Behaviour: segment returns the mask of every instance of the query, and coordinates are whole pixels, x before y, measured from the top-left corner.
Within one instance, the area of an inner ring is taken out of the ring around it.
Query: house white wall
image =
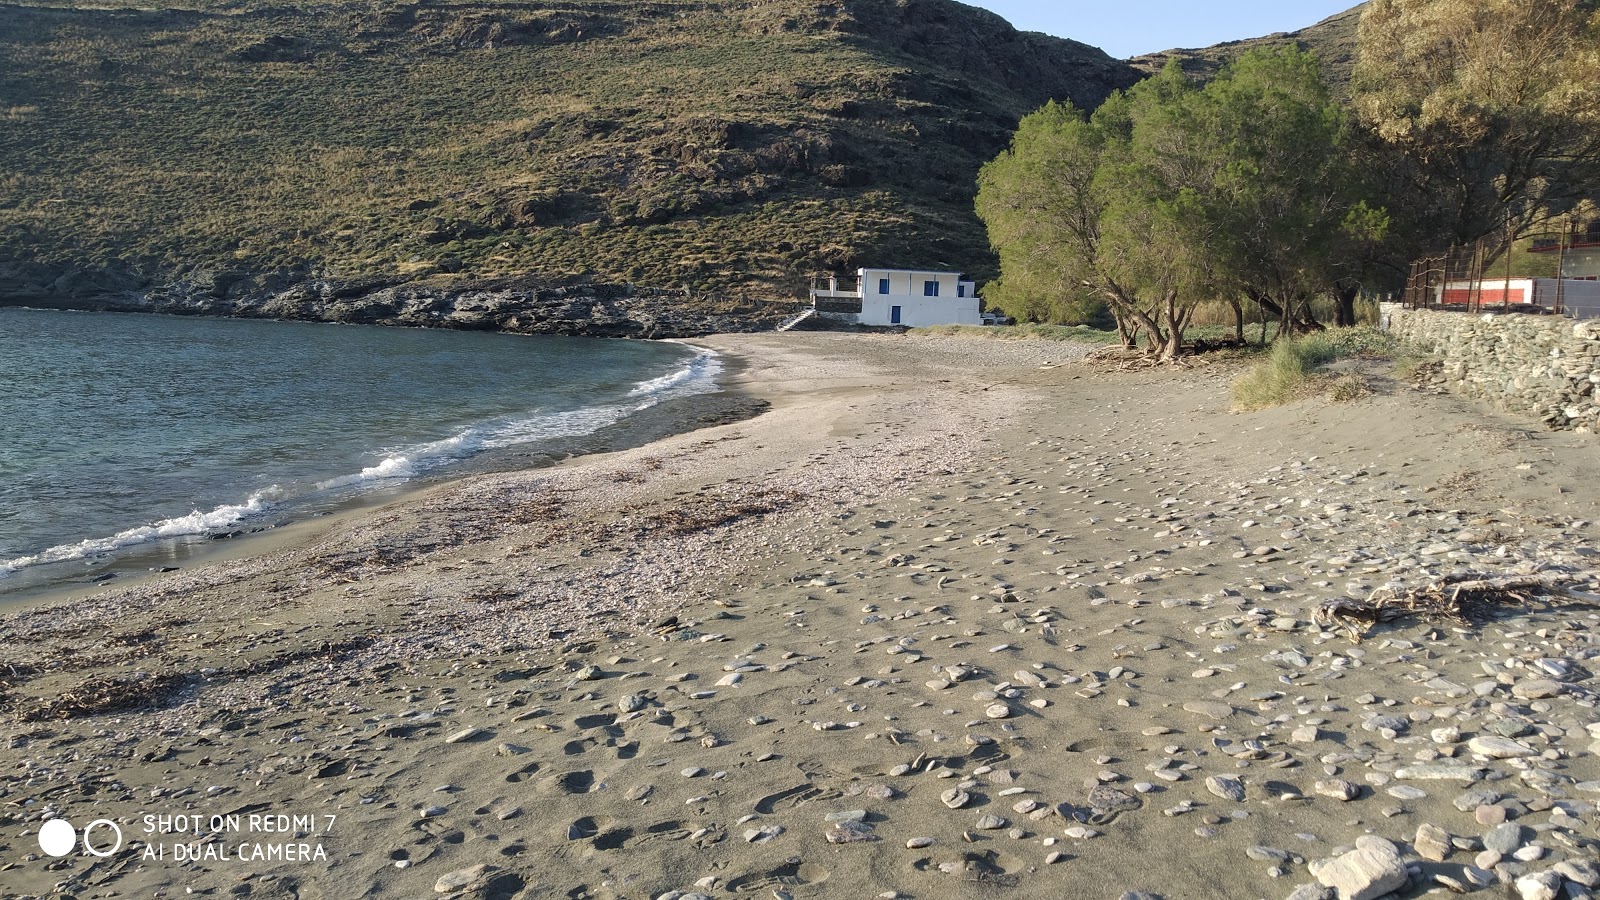
[[[862,311],[859,318],[860,324],[884,326],[895,324],[914,327],[948,324],[980,325],[979,304],[974,283],[961,280],[959,273],[877,269],[862,269],[857,272],[861,279]]]
[[[1562,262],[1562,275],[1566,278],[1576,278],[1591,279],[1600,277],[1600,249],[1592,248],[1574,248],[1567,251]]]
[[[1563,308],[1569,316],[1581,319],[1600,319],[1600,281],[1586,280],[1564,280],[1561,286]],[[1547,289],[1549,295],[1554,296],[1554,286]]]

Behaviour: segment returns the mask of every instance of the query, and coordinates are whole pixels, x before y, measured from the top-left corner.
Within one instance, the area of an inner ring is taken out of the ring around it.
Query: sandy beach
[[[1312,399],[1253,414],[1228,411],[1236,363],[1120,372],[1066,342],[790,333],[695,341],[742,360],[730,387],[771,404],[766,414],[548,468],[459,479],[390,505],[304,524],[287,543],[1,617],[0,895],[22,897],[496,898],[957,897],[1369,898],[1461,890],[1488,897],[1581,896],[1597,884],[1596,605],[1533,594],[1472,624],[1410,617],[1378,625],[1360,642],[1311,616],[1321,602],[1463,573],[1571,576],[1580,592],[1600,593],[1600,444],[1369,372],[1373,393],[1349,404]],[[44,855],[38,829],[51,819],[112,822],[123,834],[115,853]]]

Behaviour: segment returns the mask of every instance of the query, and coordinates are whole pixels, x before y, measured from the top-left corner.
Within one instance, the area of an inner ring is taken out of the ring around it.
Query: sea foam
[[[485,450],[594,433],[635,413],[669,400],[715,391],[722,364],[716,352],[680,343],[696,354],[671,372],[635,383],[625,394],[625,400],[576,409],[515,414],[473,424],[448,437],[385,451],[380,461],[354,472],[316,482],[310,493],[336,496],[400,483],[470,457]],[[32,566],[92,559],[123,549],[155,541],[217,533],[287,505],[297,497],[277,485],[250,495],[243,503],[224,505],[124,530],[114,535],[51,547],[37,553],[0,561],[0,578]]]
[[[0,575],[8,574],[30,566],[91,558],[125,548],[157,540],[206,534],[228,528],[268,510],[273,505],[269,498],[278,492],[275,487],[253,493],[243,504],[223,505],[209,511],[196,510],[188,514],[125,530],[109,537],[88,539],[74,544],[59,545],[35,554],[0,562]]]

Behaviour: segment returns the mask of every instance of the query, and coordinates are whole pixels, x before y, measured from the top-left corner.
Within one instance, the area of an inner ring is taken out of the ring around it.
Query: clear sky
[[[963,2],[995,11],[1021,30],[1039,31],[1100,47],[1113,57],[1124,58],[1167,49],[1204,47],[1227,41],[1301,29],[1357,5],[1358,0],[963,0]]]

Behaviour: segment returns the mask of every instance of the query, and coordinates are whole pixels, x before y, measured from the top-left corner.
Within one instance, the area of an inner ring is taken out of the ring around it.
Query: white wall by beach
[[[977,298],[904,296],[868,294],[863,300],[863,308],[859,321],[866,325],[887,325],[896,324],[912,327],[924,327],[947,324],[981,325]],[[897,323],[891,322],[891,309],[894,305],[901,307],[901,320]]]
[[[913,327],[923,327],[945,324],[980,325],[979,304],[974,283],[961,280],[959,273],[872,269],[861,269],[862,312],[859,319],[862,324],[885,326],[895,324]],[[938,296],[926,296],[926,284],[929,280],[938,283]],[[894,306],[901,307],[901,317],[898,323],[891,321]],[[889,293],[881,293],[883,279],[888,279]]]

